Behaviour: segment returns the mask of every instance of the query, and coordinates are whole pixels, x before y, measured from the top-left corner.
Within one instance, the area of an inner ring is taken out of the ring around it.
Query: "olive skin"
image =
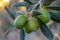
[[[24,27],[24,31],[28,34],[29,34],[33,31],[29,28],[28,24],[28,22]]]
[[[14,25],[19,29],[23,28],[25,25],[27,21],[27,17],[23,15],[19,15],[19,17],[18,15],[14,22]]]
[[[30,30],[35,31],[39,28],[39,23],[37,19],[38,18],[32,17],[31,17],[28,22],[28,27],[29,25]]]
[[[50,12],[49,14],[48,10],[43,7],[42,6],[39,10],[39,11],[41,14],[42,15],[38,15],[37,18],[40,18],[38,19],[44,23],[46,23],[50,21],[51,17],[50,16]]]

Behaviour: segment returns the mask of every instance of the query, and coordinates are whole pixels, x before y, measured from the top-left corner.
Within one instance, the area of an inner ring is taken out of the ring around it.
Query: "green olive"
[[[32,17],[31,17],[28,22],[28,26],[30,30],[35,31],[39,28],[39,23],[37,19],[38,18]]]
[[[29,28],[28,24],[28,22],[24,27],[24,31],[28,34],[29,34],[33,31]]]
[[[39,9],[41,14],[41,15],[36,16],[40,19],[38,20],[42,21],[44,23],[46,23],[50,21],[50,15],[47,9],[46,9],[42,7],[42,8]]]
[[[25,25],[27,21],[27,17],[23,15],[19,15],[19,17],[18,15],[14,22],[15,26],[19,29],[23,28]]]

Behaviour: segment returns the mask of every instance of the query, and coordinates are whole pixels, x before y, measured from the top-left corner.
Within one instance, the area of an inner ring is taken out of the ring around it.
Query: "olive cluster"
[[[46,23],[50,21],[50,15],[48,11],[44,7],[41,7],[39,10],[40,13],[36,13],[40,15],[37,15],[36,14],[34,15],[34,13],[33,13],[33,16],[31,15],[31,17],[29,17],[27,16],[28,14],[25,14],[25,15],[20,15],[16,17],[16,19],[15,19],[14,23],[17,28],[20,29],[23,28],[27,34],[28,33],[28,34],[30,33],[33,32],[39,29],[40,26],[40,22]],[[36,16],[35,15],[36,15]]]

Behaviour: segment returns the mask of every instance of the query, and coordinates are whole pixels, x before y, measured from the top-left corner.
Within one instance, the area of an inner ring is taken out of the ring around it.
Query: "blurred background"
[[[7,36],[6,38],[5,35],[7,31],[7,29],[8,31],[10,27],[11,28],[14,20],[12,18],[4,8],[2,9],[0,9],[0,40],[20,40],[20,30],[19,30],[15,28],[14,27],[12,31],[10,31],[10,32]],[[53,22],[52,20],[48,23],[47,24],[54,35],[55,36],[54,40],[60,40],[60,23]],[[48,40],[42,33],[39,28],[38,31],[34,32],[33,32],[30,34],[26,34],[25,36],[25,40]],[[55,6],[60,5],[60,0],[57,0],[53,2],[50,6]],[[16,2],[20,1],[24,1],[22,0],[10,0],[10,2],[11,4],[9,4],[9,6],[11,6],[12,3]],[[9,8],[16,11],[20,11],[18,10],[20,9],[11,7]],[[34,0],[32,1],[36,1],[38,0]],[[15,13],[14,15],[16,15]]]

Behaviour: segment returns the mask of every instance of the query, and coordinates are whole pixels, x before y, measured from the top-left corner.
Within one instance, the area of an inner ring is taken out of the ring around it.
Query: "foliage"
[[[31,0],[24,0],[24,2],[17,2],[17,3],[14,3],[12,4],[13,7],[22,7],[22,6],[25,6],[27,8],[27,11],[26,12],[29,12],[27,14],[26,13],[23,13],[26,14],[25,16],[27,16],[28,19],[28,23],[30,21],[31,17],[34,17],[37,18],[37,21],[39,21],[39,25],[41,26],[39,27],[44,35],[50,40],[53,40],[54,37],[54,35],[52,34],[51,30],[48,28],[48,26],[46,25],[46,22],[43,21],[48,20],[47,23],[52,19],[53,21],[58,22],[60,23],[60,13],[55,13],[50,11],[50,10],[56,10],[56,11],[60,11],[60,6],[49,6],[54,0],[40,0],[37,3],[33,3]],[[10,9],[8,7],[5,7],[6,10],[7,10],[7,11],[10,15],[15,20],[15,18],[17,18],[17,17],[14,16],[14,12],[13,11],[10,11]],[[25,32],[23,28],[21,30],[23,30],[23,31],[21,31],[20,33],[23,33],[21,34],[22,35],[22,39],[21,40],[24,40],[24,37],[25,37]],[[31,28],[34,29],[33,27],[33,25],[30,25],[30,23],[29,24]],[[33,30],[29,29],[30,31],[35,32]],[[37,9],[35,9],[36,7]],[[43,9],[44,7],[45,9]],[[40,17],[38,18],[38,16]],[[49,17],[51,17],[50,19]],[[18,18],[17,20],[19,20]],[[27,29],[24,29],[27,30]],[[31,32],[28,32],[31,33]],[[45,10],[45,9],[47,9]],[[49,9],[51,9],[49,10]],[[16,13],[17,14],[17,12]],[[23,19],[23,20],[25,20]],[[35,20],[34,20],[36,22]],[[34,22],[32,21],[32,22]],[[28,33],[26,32],[26,33]],[[34,0],[33,0],[34,1]],[[39,5],[40,5],[40,6]],[[30,9],[30,10],[29,9]],[[42,9],[42,10],[41,9]],[[46,11],[47,10],[47,11]],[[49,10],[49,11],[48,11]],[[47,13],[47,14],[46,14]],[[17,15],[16,15],[17,16]],[[34,25],[35,26],[35,25]],[[31,26],[32,26],[32,27]],[[27,27],[26,27],[27,28]],[[17,28],[18,29],[18,28]]]

